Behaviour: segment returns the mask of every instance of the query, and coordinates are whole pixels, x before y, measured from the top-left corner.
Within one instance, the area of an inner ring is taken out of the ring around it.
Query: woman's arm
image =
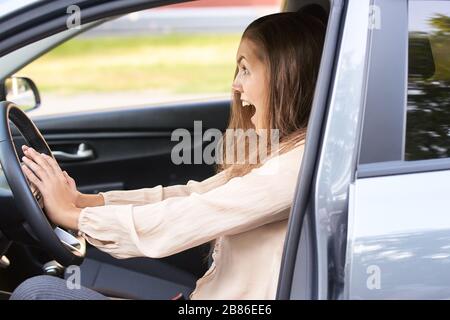
[[[76,206],[79,208],[91,207],[100,206],[104,206],[105,204],[104,198],[101,193],[97,194],[86,194],[80,193],[76,201]]]
[[[24,162],[22,169],[29,181],[37,187],[44,197],[44,207],[49,218],[56,224],[72,229],[77,229],[78,216],[80,212],[80,208],[91,208],[114,204],[131,204],[140,205],[158,202],[171,197],[180,197],[194,193],[201,194],[213,188],[226,182],[226,170],[212,177],[201,182],[194,181],[190,181],[185,185],[172,186],[164,188],[160,186],[135,190],[102,192],[96,195],[82,194],[77,190],[75,181],[64,171],[62,171],[55,159],[44,154],[40,154],[32,148],[22,146],[25,155],[22,159]]]
[[[23,159],[26,165],[24,171],[30,181],[36,185],[43,195],[47,216],[56,224],[77,230],[92,244],[115,257],[122,258],[145,256],[157,258],[167,256],[213,240],[221,236],[240,233],[273,222],[287,218],[296,187],[303,151],[303,145],[280,156],[270,159],[261,167],[253,170],[243,177],[235,177],[224,184],[203,193],[193,191],[187,196],[173,196],[157,202],[143,205],[109,205],[93,207],[77,208],[71,198],[71,193],[61,170],[53,158],[31,150]]]
[[[171,197],[159,202],[140,206],[130,205],[107,205],[103,207],[89,207],[80,211],[77,230],[93,245],[117,258],[126,258],[140,256],[146,256],[156,258],[165,257],[210,241],[224,235],[237,234],[273,222],[288,218],[293,199],[304,147],[299,147],[271,160],[259,168],[242,177],[237,177],[220,186],[202,194],[194,192],[185,197]]]
[[[76,207],[81,208],[109,205],[122,205],[126,204],[143,205],[153,203],[164,200],[171,197],[187,196],[194,192],[201,194],[210,190],[226,182],[226,176],[224,171],[200,182],[198,181],[191,180],[185,185],[178,185],[163,187],[160,185],[150,188],[145,188],[133,190],[116,190],[104,192],[100,192],[97,194],[87,194],[79,193],[79,194],[76,200]]]
[[[100,205],[124,205],[129,204],[138,205],[142,205],[154,203],[173,197],[181,197],[188,196],[193,193],[197,193],[201,194],[224,184],[227,180],[226,171],[223,171],[203,181],[198,181],[190,180],[186,185],[177,185],[164,187],[161,185],[149,188],[144,188],[132,190],[116,190],[104,192],[100,192],[98,197],[88,197],[84,196],[80,204],[89,204],[79,208],[90,207]],[[91,203],[95,205],[88,205]],[[101,194],[102,198],[99,197]]]
[[[187,196],[194,192],[199,193],[204,193],[226,182],[227,181],[226,170],[200,182],[191,180],[185,185],[178,185],[163,187],[160,185],[150,188],[144,188],[132,190],[117,190],[102,192],[97,193],[99,194],[83,194],[77,190],[75,181],[64,171],[67,180],[75,195],[75,203],[78,208],[82,208],[109,205],[121,205],[128,204],[141,205],[153,203],[172,197],[183,196]]]

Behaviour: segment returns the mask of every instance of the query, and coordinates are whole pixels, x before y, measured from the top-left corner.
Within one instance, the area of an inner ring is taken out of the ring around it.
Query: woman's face
[[[239,46],[236,57],[237,59],[238,72],[232,86],[233,90],[240,93],[240,97],[243,108],[252,108],[252,105],[256,110],[255,114],[250,118],[256,130],[266,128],[266,122],[268,106],[267,100],[268,94],[268,77],[266,65],[258,58],[256,54],[258,47],[250,40],[243,38]]]

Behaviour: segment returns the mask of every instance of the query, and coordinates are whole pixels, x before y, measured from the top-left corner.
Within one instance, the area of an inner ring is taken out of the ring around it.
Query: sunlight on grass
[[[79,38],[73,39],[51,51],[20,71],[18,75],[30,77],[37,85],[42,93],[75,94],[90,92],[99,92],[154,91],[161,91],[177,94],[187,94],[229,92],[233,78],[235,66],[235,57],[241,34],[171,34],[171,35],[107,37],[95,38]]]

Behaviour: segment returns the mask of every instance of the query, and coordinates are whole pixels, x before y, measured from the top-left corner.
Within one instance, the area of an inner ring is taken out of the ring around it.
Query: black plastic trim
[[[404,133],[406,121],[408,56],[408,23],[407,0],[375,0],[373,4],[379,8],[381,24],[381,28],[372,30],[372,36],[370,45],[369,68],[367,82],[366,99],[364,111],[359,160],[360,164],[389,161],[403,160],[404,150]]]
[[[49,141],[63,140],[72,139],[113,139],[136,138],[152,138],[171,137],[171,131],[165,132],[106,132],[94,133],[88,132],[78,133],[56,134],[43,134],[44,138]],[[13,134],[13,138],[20,138],[20,136],[17,132],[17,134]]]
[[[357,179],[366,178],[388,176],[393,175],[397,175],[428,172],[450,170],[450,158],[444,158],[442,159],[435,159],[412,161],[395,161],[366,164],[360,165],[357,172]]]

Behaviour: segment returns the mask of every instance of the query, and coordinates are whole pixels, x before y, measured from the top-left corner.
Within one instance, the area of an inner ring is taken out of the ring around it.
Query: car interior
[[[112,190],[130,190],[161,185],[165,186],[183,184],[190,180],[200,181],[215,174],[215,166],[204,164],[174,164],[171,160],[171,151],[176,142],[171,140],[171,132],[179,127],[194,131],[194,121],[202,120],[204,130],[216,128],[223,132],[227,127],[230,110],[230,99],[221,100],[180,103],[168,103],[158,106],[134,106],[68,114],[36,116],[31,118],[52,151],[58,151],[60,155],[56,157],[62,169],[67,171],[76,181],[79,191],[90,194]],[[169,257],[158,259],[143,257],[127,259],[117,259],[86,243],[85,257],[81,265],[81,285],[91,288],[111,297],[130,299],[171,299],[181,292],[187,298],[194,288],[197,280],[205,273],[211,264],[209,242]],[[67,278],[66,268],[55,259],[40,243],[33,234],[32,228],[24,217],[8,186],[10,182],[0,169],[0,299],[8,299],[10,294],[21,282],[30,277],[45,274]],[[0,66],[12,65],[7,61],[14,55],[22,62],[11,68],[5,67],[0,75],[3,80],[55,47],[78,35],[115,17],[111,16],[88,23],[77,30],[68,30],[54,34],[10,53],[0,58]],[[303,10],[327,22],[330,6],[329,0],[309,0],[305,1],[286,1],[283,10],[288,11]],[[22,131],[16,124],[11,124],[11,135],[19,160],[23,155],[20,145],[27,143]],[[69,154],[77,154],[81,149],[92,151],[89,157],[77,159],[63,156]],[[6,100],[4,92],[0,92],[0,101]],[[204,147],[202,145],[192,145],[192,149]]]

